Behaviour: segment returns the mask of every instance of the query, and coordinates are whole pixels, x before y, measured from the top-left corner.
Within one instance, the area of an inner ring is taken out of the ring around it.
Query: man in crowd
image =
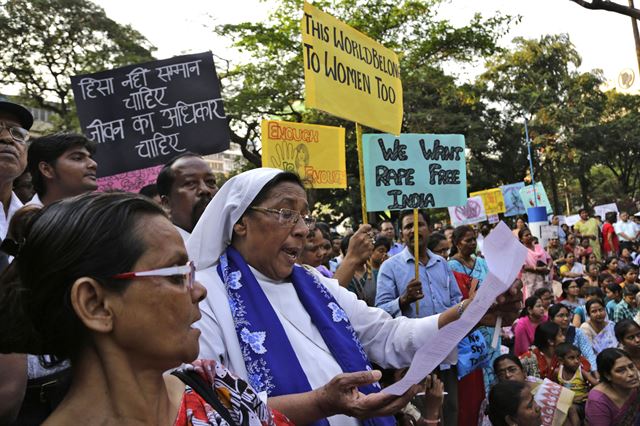
[[[376,305],[395,317],[403,315],[411,318],[425,317],[441,313],[460,302],[463,298],[454,275],[444,258],[434,254],[427,249],[427,240],[429,231],[426,213],[421,212],[418,216],[419,280],[415,278],[415,260],[413,255],[414,237],[414,223],[413,210],[402,211],[399,217],[399,227],[406,246],[401,252],[385,261],[380,268],[377,279]],[[445,385],[445,389],[448,393],[444,405],[445,425],[457,425],[457,374],[455,366],[441,364],[439,374]],[[416,312],[416,303],[419,304],[419,312]]]
[[[600,231],[599,223],[595,218],[591,218],[587,209],[581,208],[579,211],[580,219],[574,226],[574,230],[578,237],[585,237],[589,238],[593,252],[599,261],[601,258],[601,249],[598,236]]]
[[[14,213],[21,207],[22,203],[12,191],[13,181],[23,173],[26,167],[27,159],[27,151],[26,144],[29,138],[29,130],[33,123],[33,117],[27,109],[17,104],[5,101],[0,101],[0,200],[2,204],[0,211],[0,238],[4,239],[7,233],[9,222]],[[26,356],[22,354],[1,354],[0,359],[0,376],[3,380],[0,384],[0,424],[10,423],[16,416],[23,398],[27,382],[26,367]],[[0,260],[0,271],[8,265],[6,254],[1,253]]]
[[[640,227],[635,223],[629,220],[629,214],[624,211],[620,213],[620,220],[614,225],[615,231],[619,239],[620,250],[627,248],[630,252],[634,251],[633,248],[633,244],[637,239],[640,232]]]
[[[388,256],[392,256],[403,251],[404,245],[399,242],[395,242],[395,228],[393,223],[389,220],[384,220],[380,225],[380,235],[388,239],[391,243],[391,247],[387,254]]]
[[[157,178],[157,189],[163,205],[169,212],[173,223],[185,241],[189,238],[190,234],[207,206],[218,190],[215,177],[208,163],[198,154],[187,152],[175,157],[163,166]]]
[[[59,133],[38,138],[31,143],[28,150],[28,167],[36,194],[28,204],[46,206],[58,200],[97,190],[97,164],[93,158],[96,148],[95,143],[89,140],[83,135],[71,133]]]

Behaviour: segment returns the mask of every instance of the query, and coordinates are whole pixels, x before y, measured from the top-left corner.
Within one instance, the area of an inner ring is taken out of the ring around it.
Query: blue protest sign
[[[526,213],[526,209],[522,200],[520,196],[520,190],[525,186],[524,182],[519,182],[517,183],[500,186],[501,191],[502,191],[505,204],[505,211],[504,215],[507,217],[511,216],[522,215]]]
[[[396,136],[388,134],[363,134],[363,156],[367,211],[374,211],[433,208],[463,205],[466,201],[466,178],[465,141],[463,135],[407,134]]]

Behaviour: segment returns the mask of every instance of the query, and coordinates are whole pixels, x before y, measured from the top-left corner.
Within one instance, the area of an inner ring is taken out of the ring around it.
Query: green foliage
[[[54,111],[60,117],[56,124],[60,129],[79,130],[72,98],[70,76],[83,73],[88,73],[138,62],[152,60],[154,48],[141,34],[129,26],[123,26],[107,17],[103,9],[87,0],[0,0],[0,83],[9,85],[18,84],[21,90],[21,98],[26,104]]]

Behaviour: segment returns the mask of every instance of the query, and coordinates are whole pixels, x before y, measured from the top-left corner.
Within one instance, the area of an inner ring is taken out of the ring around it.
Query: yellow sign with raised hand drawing
[[[276,168],[297,173],[308,188],[346,188],[345,128],[269,120],[263,120],[261,124],[262,144],[262,166]]]
[[[403,98],[399,59],[393,51],[319,9],[305,2],[304,13],[301,23],[302,31],[306,101],[306,107],[319,109],[334,115],[391,134],[400,135],[403,112]]]
[[[471,193],[469,197],[479,196],[481,197],[485,208],[485,213],[488,215],[496,215],[499,213],[503,213],[506,211],[504,198],[501,188],[492,188],[494,189],[485,190]]]

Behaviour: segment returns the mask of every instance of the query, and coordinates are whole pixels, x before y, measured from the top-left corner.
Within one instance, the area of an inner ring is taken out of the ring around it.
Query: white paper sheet
[[[402,395],[413,385],[421,381],[436,368],[457,345],[476,325],[495,301],[498,296],[508,290],[524,263],[527,252],[525,247],[514,237],[511,230],[501,221],[484,240],[484,254],[489,267],[489,271],[474,299],[465,310],[461,318],[447,325],[438,331],[433,340],[427,343],[417,350],[407,373],[400,381],[384,389],[383,392],[395,395]]]

